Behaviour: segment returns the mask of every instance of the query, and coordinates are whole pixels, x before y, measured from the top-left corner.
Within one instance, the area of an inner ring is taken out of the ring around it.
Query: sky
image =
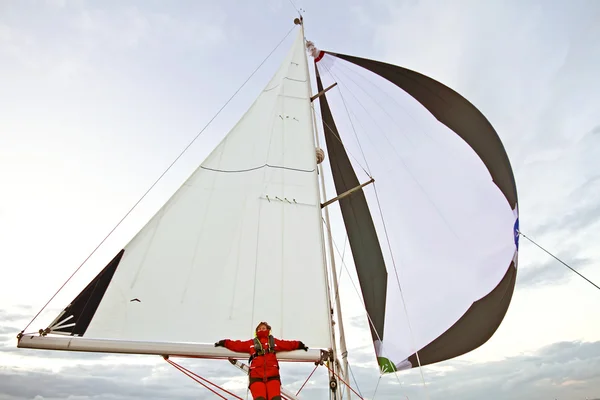
[[[209,398],[209,392],[156,358],[17,350],[15,336],[199,132],[292,27],[295,10],[288,0],[235,1],[104,1],[66,0],[0,1],[0,283],[0,400],[43,399],[116,399]],[[306,35],[320,48],[396,64],[424,73],[458,91],[480,109],[499,133],[512,164],[518,189],[522,231],[594,281],[600,283],[600,220],[600,78],[600,4],[596,1],[390,1],[293,1],[305,11]],[[341,292],[351,367],[359,390],[369,399],[414,399],[589,399],[600,398],[600,325],[593,313],[600,304],[600,292],[522,238],[517,285],[508,313],[495,335],[481,348],[451,361],[379,378],[365,319],[354,288],[352,268],[341,272]],[[291,43],[289,36],[218,117],[49,307],[41,319],[54,316],[144,222],[162,204],[245,111],[272,75]],[[184,365],[245,396],[245,378],[231,366],[212,362],[182,361]],[[281,367],[285,386],[297,390],[312,370],[310,365]],[[326,374],[319,369],[303,392],[307,398],[325,398]]]

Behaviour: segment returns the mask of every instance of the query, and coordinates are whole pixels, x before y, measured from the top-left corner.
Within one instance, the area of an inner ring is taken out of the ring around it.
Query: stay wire
[[[302,14],[301,13],[301,10],[297,7],[293,1],[294,0],[289,0],[289,2],[291,5],[301,17]]]
[[[384,231],[385,236],[393,266],[404,309],[411,338],[412,344],[415,350],[415,354],[419,369],[420,374],[427,399],[431,399],[430,398],[424,375],[420,359],[418,349],[415,342],[415,336],[411,325],[409,316],[403,291],[401,286],[396,264],[391,245],[380,201],[375,183],[373,183],[374,192]],[[394,371],[396,375],[397,377],[397,371]]]
[[[372,396],[372,399],[375,399],[376,394],[380,383],[381,381],[382,375],[380,375],[375,388],[374,392]]]
[[[368,174],[371,178],[371,171],[368,164],[364,151],[357,134],[356,129],[353,122],[351,117],[345,100],[341,92],[340,88],[337,89],[340,90],[340,95],[345,109],[348,116],[349,121],[353,131],[366,166],[368,171]],[[324,64],[325,69],[333,78],[335,82],[340,81],[334,75],[330,69]]]
[[[348,275],[350,281],[358,297],[362,304],[369,323],[376,335],[378,340],[382,343],[382,339],[376,329],[369,312],[366,307],[364,300],[359,291],[345,262],[342,261],[342,265],[344,269]],[[336,241],[333,239],[331,239],[338,254],[341,254],[337,245]],[[399,385],[402,386],[402,384],[395,370],[394,374]],[[323,218],[323,222],[328,230],[331,235],[331,230]],[[387,358],[385,349],[383,350],[382,355]]]
[[[350,363],[348,363],[348,366],[353,379],[355,385],[360,396],[363,397],[364,397],[361,391],[359,386],[352,369]],[[381,379],[381,374],[380,377]]]
[[[413,347],[415,345],[414,340],[414,334],[410,325],[410,321],[398,275],[395,261],[385,223],[376,187],[374,184],[374,189],[378,207],[383,224],[384,230],[392,261],[404,307],[404,310],[406,314],[413,343]],[[362,154],[365,160],[368,169],[368,164],[355,128],[353,123],[347,106],[340,88],[340,95],[341,97],[353,130],[360,148]],[[428,399],[429,397],[419,355],[417,349],[415,352],[423,385],[425,389]],[[337,78],[329,68],[325,67],[326,71],[331,75],[334,81],[341,82],[341,80]],[[400,381],[396,370],[394,374],[399,384]],[[369,176],[370,174],[370,168],[369,170]]]
[[[413,333],[404,298],[403,291],[401,287],[394,256],[392,250],[390,241],[378,194],[375,184],[374,185],[374,190],[377,203],[383,225],[384,231],[388,246],[396,278],[402,299],[405,313],[406,313],[409,329],[413,343],[416,349],[414,341],[414,333]],[[425,388],[428,399],[429,396],[418,352],[415,348],[415,352],[423,385]],[[350,122],[351,120],[350,113],[340,89],[340,94]],[[351,121],[352,128],[353,129],[360,148],[362,153],[362,148],[358,136],[353,123]],[[335,81],[341,82],[341,80],[337,78],[329,68],[326,68],[327,72],[332,76]],[[368,164],[363,151],[363,156],[368,169]],[[396,377],[399,382],[399,378],[395,372]]]
[[[96,252],[112,234],[140,203],[184,154],[215,119],[256,73],[271,56],[280,46],[295,28],[295,24],[255,69],[250,75],[217,112],[202,129],[174,160],[141,197],[102,240],[96,247],[84,260],[79,266],[38,312],[21,332],[25,332],[33,322],[46,308],[58,294]]]
[[[583,275],[565,262],[547,250],[530,238],[520,231],[518,231],[519,235],[523,236],[523,237],[536,246],[565,266],[585,280],[596,288],[600,290],[600,286],[599,286]]]

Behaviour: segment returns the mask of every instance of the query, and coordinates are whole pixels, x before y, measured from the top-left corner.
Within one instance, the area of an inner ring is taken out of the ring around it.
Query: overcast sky
[[[0,399],[119,399],[210,398],[210,393],[155,357],[115,356],[17,350],[15,336],[208,121],[290,29],[295,12],[289,0],[225,1],[170,1],[0,0],[0,377]],[[459,91],[482,111],[498,131],[513,165],[520,201],[521,229],[593,280],[600,283],[600,47],[600,1],[411,1],[293,0],[306,11],[306,35],[322,49],[395,63],[428,75]],[[467,355],[423,369],[425,389],[418,370],[379,377],[366,322],[349,276],[344,270],[341,280],[351,366],[362,394],[371,399],[379,380],[376,399],[571,399],[600,398],[600,323],[597,318],[600,292],[522,239],[516,292],[505,320],[490,342]],[[54,302],[45,317],[53,317],[146,220],[162,204],[245,111],[273,73],[292,42],[290,36],[144,202]],[[225,362],[187,362],[195,371],[245,395],[245,378]],[[297,390],[313,368],[309,365],[283,367],[284,386]],[[307,398],[322,398],[327,375],[321,370],[304,390]]]

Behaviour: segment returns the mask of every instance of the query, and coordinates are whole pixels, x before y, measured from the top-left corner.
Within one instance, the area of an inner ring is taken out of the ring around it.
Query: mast
[[[328,242],[331,264],[331,269],[334,291],[334,299],[336,307],[337,320],[340,336],[340,348],[343,361],[343,377],[347,382],[348,374],[347,347],[345,339],[345,334],[340,299],[339,294],[339,290],[333,243],[328,207],[324,207],[324,216],[327,229]],[[319,166],[319,171],[323,200],[327,199],[322,163]],[[350,392],[350,388],[346,385],[346,392],[349,400],[351,397]],[[317,140],[317,146],[320,147],[320,145],[317,131],[315,131]],[[334,362],[338,365],[337,353],[334,356]],[[313,119],[315,119],[314,110],[313,108]]]
[[[339,328],[340,340],[340,348],[343,361],[343,371],[341,375],[345,381],[348,381],[348,372],[347,349],[341,306],[339,299],[338,282],[333,241],[332,237],[329,213],[327,207],[324,207],[324,216],[327,229],[327,238],[331,263],[331,270],[334,290],[333,292],[336,309],[337,324]],[[327,198],[326,191],[323,167],[321,162],[318,166],[320,180],[322,201],[325,202]],[[334,336],[332,341],[333,351],[333,367],[334,372],[339,366],[339,361],[337,355],[337,345],[335,339],[334,328],[332,325],[332,335]],[[320,144],[314,107],[311,106],[311,112],[313,119],[316,144],[319,149]],[[351,400],[350,387],[346,385],[347,398]],[[299,21],[304,37],[304,24],[301,16]],[[335,392],[341,395],[338,381]],[[330,383],[335,377],[330,372]],[[315,65],[315,74],[319,74]],[[305,59],[308,67],[308,60],[305,55]]]
[[[342,375],[347,382],[348,380],[348,371],[347,350],[341,306],[339,299],[339,290],[335,260],[328,208],[324,206],[324,216],[327,228],[328,244],[331,263],[331,268],[334,291],[334,299],[336,306],[337,322],[340,334],[340,348],[344,367]],[[319,165],[320,180],[323,199],[326,199],[326,193],[323,170],[322,165]],[[350,387],[346,385],[346,392],[349,400],[350,398]],[[338,366],[337,354],[334,353],[334,361]],[[317,133],[317,146],[320,146]],[[315,118],[313,108],[313,119]]]

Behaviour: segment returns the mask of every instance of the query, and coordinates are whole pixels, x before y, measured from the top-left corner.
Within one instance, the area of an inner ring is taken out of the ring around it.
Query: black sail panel
[[[341,210],[353,256],[366,309],[371,322],[371,333],[374,341],[383,339],[387,283],[387,273],[382,252],[370,211],[363,190],[359,189],[350,195],[339,200]],[[338,132],[325,95],[319,97],[328,157],[337,194],[341,194],[360,185],[359,181],[352,166]],[[323,90],[321,79],[317,72],[317,84],[319,92]]]
[[[472,104],[462,96],[450,88],[435,80],[417,72],[397,66],[377,61],[342,54],[327,52],[327,53],[362,67],[390,81],[406,92],[418,101],[442,123],[451,129],[473,148],[489,170],[493,180],[503,193],[513,210],[517,202],[516,184],[510,163],[503,145],[495,130],[482,113]]]
[[[484,344],[496,331],[503,319],[509,307],[516,281],[516,268],[512,263],[505,276],[494,290],[481,300],[474,302],[464,315],[449,330],[418,352],[419,361],[415,353],[408,358],[413,366],[418,366],[418,360],[423,366],[449,359],[468,352]]]
[[[53,333],[67,333],[76,336],[83,336],[93,317],[124,254],[124,250],[121,250],[105,267],[85,288],[64,310],[60,317],[53,323],[54,328],[50,327]]]

